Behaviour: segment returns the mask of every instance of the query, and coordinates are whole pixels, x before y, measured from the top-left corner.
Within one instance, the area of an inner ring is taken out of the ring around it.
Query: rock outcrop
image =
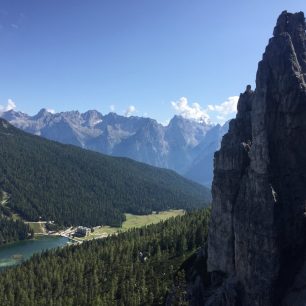
[[[273,35],[258,66],[256,81],[256,89],[252,91],[250,85],[239,98],[237,118],[230,122],[229,131],[223,138],[220,150],[215,154],[214,169],[212,215],[208,243],[208,269],[211,273],[213,285],[219,284],[214,304],[213,296],[207,305],[280,305],[287,289],[291,284],[305,253],[306,157],[306,86],[305,82],[306,66],[306,26],[303,12],[292,14],[284,11],[278,19]],[[237,299],[237,289],[240,295]]]

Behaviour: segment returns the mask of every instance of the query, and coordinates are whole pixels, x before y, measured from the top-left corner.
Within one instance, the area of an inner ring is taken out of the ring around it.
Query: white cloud
[[[189,104],[187,97],[182,97],[177,101],[171,103],[172,106],[176,113],[176,114],[180,115],[185,118],[205,122],[205,123],[214,122],[223,123],[232,118],[233,118],[237,111],[237,105],[239,98],[238,96],[231,96],[223,102],[219,104],[209,105],[205,108],[202,108],[200,104],[198,103]]]
[[[221,121],[223,121],[227,119],[223,116],[217,115],[216,118]]]
[[[48,110],[46,111],[52,114],[55,114],[57,112],[53,109],[49,108],[45,109]]]
[[[202,109],[200,105],[198,103],[194,103],[190,106],[188,100],[186,97],[182,97],[177,101],[172,101],[171,104],[176,113],[181,116],[188,119],[192,119],[200,121],[208,122],[209,120],[209,115],[208,115],[206,110]]]
[[[8,99],[7,104],[8,105],[4,106],[0,105],[0,112],[4,112],[8,111],[13,110],[16,108],[16,104],[15,103],[12,99]]]
[[[116,108],[115,105],[113,105],[113,104],[109,106],[111,112],[114,112]]]
[[[237,110],[237,105],[239,98],[238,96],[232,96],[227,99],[227,100],[220,104],[214,105],[208,105],[208,110],[211,111],[216,112],[220,115],[223,116],[227,116],[233,114],[235,114]]]
[[[168,126],[170,122],[170,119],[166,119],[168,120],[164,120],[161,124],[164,126]]]
[[[134,112],[135,114],[136,110],[135,106],[131,105],[130,105],[127,109],[124,114],[126,116],[131,116]]]
[[[12,99],[8,99],[8,102],[6,107],[6,111],[12,110],[16,108],[16,104],[15,103]]]

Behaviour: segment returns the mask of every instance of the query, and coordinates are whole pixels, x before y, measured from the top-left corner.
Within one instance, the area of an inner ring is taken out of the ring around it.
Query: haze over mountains
[[[222,126],[185,118],[175,115],[166,127],[153,119],[133,116],[127,117],[111,113],[103,115],[97,111],[92,110],[82,113],[75,111],[56,113],[52,113],[43,108],[36,115],[32,116],[12,110],[2,113],[1,116],[15,126],[27,132],[66,144],[70,144],[109,155],[126,157],[155,166],[174,170],[184,176],[204,185],[210,186],[213,173],[213,154],[219,148],[222,137],[228,130],[228,122]]]

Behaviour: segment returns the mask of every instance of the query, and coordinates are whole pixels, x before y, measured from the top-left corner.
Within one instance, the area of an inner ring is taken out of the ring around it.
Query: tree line
[[[163,305],[169,294],[176,294],[175,300],[180,301],[180,305],[184,305],[186,296],[184,272],[180,268],[183,262],[198,248],[205,243],[207,237],[209,214],[209,209],[195,211],[160,223],[133,230],[103,239],[86,242],[79,246],[70,246],[36,255],[20,266],[15,268],[10,268],[0,274],[0,305],[20,305],[27,306],[40,305],[57,306],[100,305],[105,306],[118,305]],[[182,289],[173,292],[173,283],[183,284],[175,287]]]
[[[26,224],[23,222],[19,220],[14,221],[6,217],[0,216],[0,245],[20,240],[23,240],[32,238],[34,234],[30,227]]]
[[[12,218],[12,214],[10,209],[6,205],[2,203],[4,199],[4,193],[0,189],[0,245],[20,240],[23,240],[32,238],[34,234],[33,230],[26,224],[23,221],[19,220],[14,221]]]

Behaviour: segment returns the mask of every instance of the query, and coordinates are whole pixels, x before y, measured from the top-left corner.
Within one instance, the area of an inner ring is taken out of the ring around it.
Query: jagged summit
[[[222,135],[228,130],[221,127],[203,123],[178,116],[174,116],[168,125],[164,126],[153,119],[149,118],[133,116],[128,117],[119,115],[113,112],[104,115],[94,109],[83,113],[76,111],[69,111],[57,113],[52,113],[43,108],[38,114],[31,116],[13,110],[1,113],[0,116],[7,120],[15,126],[27,132],[67,144],[71,144],[102,153],[117,156],[127,157],[156,166],[172,169],[202,184],[210,186],[212,178],[212,156],[215,150],[219,147]],[[216,139],[209,139],[205,136],[209,130],[215,131]],[[194,162],[201,158],[203,167],[197,167]]]
[[[210,300],[208,305],[283,305],[301,305],[296,303],[303,294],[296,290],[294,303],[289,292],[299,267],[306,258],[304,254],[305,244],[306,162],[306,91],[304,77],[306,70],[306,26],[303,12],[292,14],[285,11],[279,17],[272,37],[258,66],[256,81],[256,88],[253,92],[249,86],[239,99],[237,117],[230,122],[228,134],[224,136],[220,150],[215,155],[212,210],[208,247],[208,269],[212,274],[212,284],[221,286]]]
[[[37,120],[38,119],[40,119],[51,115],[51,114],[46,108],[42,108],[37,114],[32,117]]]
[[[277,20],[277,22],[272,35],[276,36],[282,33],[287,32],[291,34],[297,31],[304,31],[306,30],[305,25],[305,19],[304,14],[302,11],[297,13],[290,13],[285,10],[280,15]]]

